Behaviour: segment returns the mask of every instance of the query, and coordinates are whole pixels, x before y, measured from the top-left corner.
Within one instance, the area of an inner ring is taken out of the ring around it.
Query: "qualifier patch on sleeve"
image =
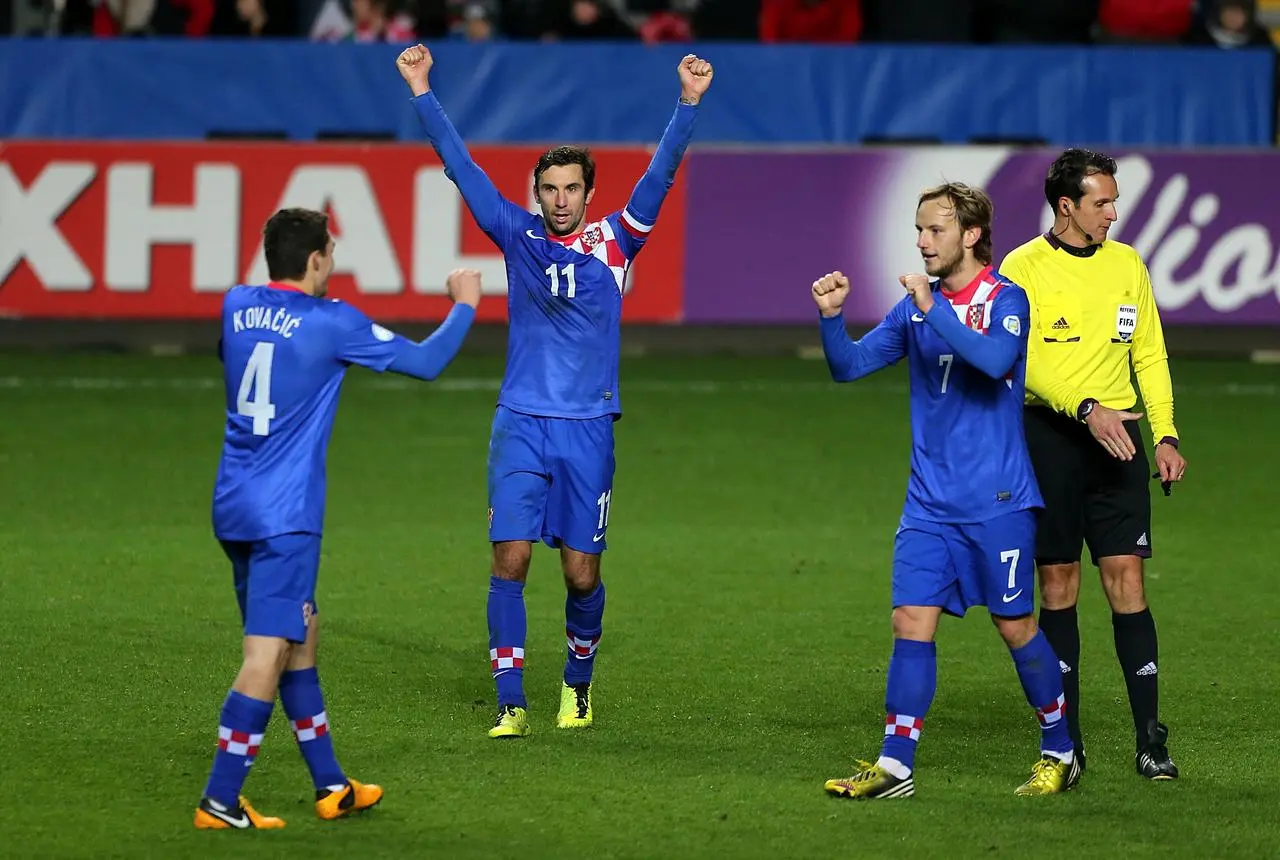
[[[1016,315],[1008,315],[1002,319],[1003,328],[1011,334],[1015,336],[1020,336],[1021,329],[1020,320]]]

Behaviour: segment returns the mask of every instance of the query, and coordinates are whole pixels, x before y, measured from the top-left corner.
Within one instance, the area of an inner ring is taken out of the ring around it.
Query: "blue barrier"
[[[1042,139],[1051,144],[1086,143],[1133,146],[1270,146],[1275,101],[1272,54],[1264,50],[883,46],[819,47],[728,44],[680,45],[496,43],[478,46],[455,42],[431,46],[438,60],[432,83],[465,138],[477,142],[536,143],[565,140],[626,143],[652,141],[662,131],[677,93],[675,64],[690,49],[714,61],[718,74],[698,130],[699,142],[763,144],[855,144],[872,138],[932,138],[952,144],[981,138]],[[308,43],[162,40],[0,40],[0,136],[13,138],[200,139],[217,132],[261,133],[278,131],[295,140],[331,132],[421,138],[393,63],[400,46]]]

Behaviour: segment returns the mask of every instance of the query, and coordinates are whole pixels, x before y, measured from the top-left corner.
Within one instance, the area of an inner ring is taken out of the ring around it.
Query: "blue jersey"
[[[212,515],[215,534],[221,540],[252,541],[287,533],[321,533],[326,503],[325,457],[345,368],[354,363],[379,372],[391,370],[426,379],[434,378],[455,355],[474,315],[471,307],[457,304],[444,325],[420,345],[375,324],[355,307],[335,299],[318,298],[294,288],[274,285],[233,287],[224,297],[219,353],[224,365],[226,420],[224,442],[214,490]]]
[[[847,337],[842,316],[821,320],[824,349],[833,377],[841,382],[858,378],[907,358],[909,367],[912,440],[911,469],[903,516],[941,523],[981,523],[1009,513],[1043,506],[1024,438],[1023,408],[1029,305],[1025,291],[988,267],[966,288],[951,296],[934,285],[934,304],[927,315],[919,313],[909,295],[896,305],[879,325],[856,343]]]
[[[475,164],[434,95],[432,91],[411,100],[451,180],[456,183],[475,220],[504,254],[508,281],[509,338],[506,371],[497,402],[516,412],[545,417],[585,419],[622,414],[619,386],[620,323],[626,273],[654,225],[690,139],[697,114],[696,106],[678,105],[645,175],[639,180],[625,208],[585,225],[579,233],[566,237],[548,237],[543,218],[503,198],[486,174]]]

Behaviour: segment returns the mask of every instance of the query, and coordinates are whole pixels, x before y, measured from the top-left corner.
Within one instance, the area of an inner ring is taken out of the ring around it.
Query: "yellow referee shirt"
[[[1047,406],[1074,418],[1081,402],[1090,397],[1113,409],[1132,409],[1137,401],[1130,370],[1132,364],[1154,440],[1178,436],[1173,421],[1173,394],[1164,338],[1147,267],[1133,247],[1110,240],[1089,249],[1072,249],[1046,233],[1009,252],[998,272],[1023,288],[1031,302],[1026,377],[1026,403]]]

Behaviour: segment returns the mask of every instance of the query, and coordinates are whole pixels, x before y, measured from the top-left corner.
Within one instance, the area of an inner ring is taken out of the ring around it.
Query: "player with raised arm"
[[[699,102],[713,79],[712,65],[690,54],[679,63],[680,99],[650,164],[622,210],[588,222],[586,211],[595,191],[595,165],[588,151],[575,145],[552,148],[533,167],[533,184],[541,211],[536,214],[504,198],[470,155],[430,87],[431,53],[420,44],[404,50],[396,62],[428,137],[479,226],[504,254],[508,281],[509,338],[506,369],[491,432],[488,477],[492,566],[488,599],[489,655],[497,690],[498,716],[488,735],[497,738],[524,737],[530,730],[522,678],[525,654],[526,616],[523,593],[535,541],[559,549],[567,594],[565,610],[568,645],[557,725],[564,729],[592,725],[592,676],[606,602],[599,566],[606,544],[615,464],[613,423],[622,415],[618,382],[621,305],[627,271],[648,237],[692,135]]]
[[[352,364],[427,380],[435,379],[455,357],[472,323],[482,291],[478,272],[458,270],[448,275],[447,289],[455,304],[444,323],[425,341],[415,343],[374,323],[352,305],[325,297],[335,248],[325,213],[285,208],[265,224],[263,243],[270,284],[232,287],[224,296],[219,354],[224,366],[227,426],[211,505],[214,533],[231,563],[243,628],[243,663],[222,708],[212,769],[194,818],[198,829],[281,828],[285,821],[257,813],[239,793],[261,745],[277,692],[315,786],[315,815],[329,821],[369,808],[382,800],[382,788],[350,779],[337,762],[317,669],[318,616],[315,599],[326,494],[325,455],[346,368]]]
[[[1041,725],[1041,755],[1017,795],[1045,795],[1072,789],[1079,775],[1063,714],[1063,690],[1056,657],[1033,617],[1035,514],[1042,502],[1028,457],[1022,426],[1028,301],[1022,290],[993,270],[991,244],[992,203],[985,193],[955,182],[925,191],[918,199],[916,230],[926,272],[899,278],[908,293],[875,329],[855,343],[846,332],[841,309],[850,291],[849,280],[838,271],[813,282],[812,293],[819,310],[823,347],[832,377],[841,383],[858,379],[908,358],[912,437],[911,472],[894,550],[892,589],[894,645],[887,675],[885,732],[880,758],[851,777],[826,781],[827,793],[859,799],[900,798],[914,795],[914,754],[937,684],[935,633],[942,613],[963,616],[969,607],[984,606],[1009,649],[1027,699]]]

